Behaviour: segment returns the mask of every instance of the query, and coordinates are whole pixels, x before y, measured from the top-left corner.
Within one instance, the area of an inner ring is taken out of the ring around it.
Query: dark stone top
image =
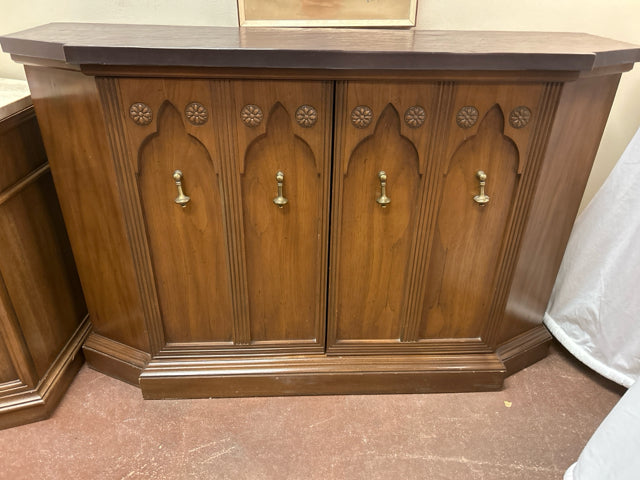
[[[588,71],[596,68],[636,62],[640,59],[640,46],[586,34],[572,33],[478,31],[441,31],[385,29],[271,28],[204,27],[106,24],[53,23],[0,37],[1,48],[12,55],[58,61],[79,65],[129,65],[152,66],[360,69],[413,70],[553,70]]]

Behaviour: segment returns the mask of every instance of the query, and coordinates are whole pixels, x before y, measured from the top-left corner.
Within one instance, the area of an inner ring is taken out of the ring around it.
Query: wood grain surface
[[[357,69],[362,68],[481,70],[512,70],[535,69],[562,70],[585,70],[617,64],[634,62],[640,59],[640,48],[631,44],[579,33],[438,31],[418,30],[288,29],[219,27],[53,23],[0,37],[0,43],[4,51],[14,55],[62,61],[72,64],[216,66],[220,67]]]
[[[99,96],[94,79],[75,72],[47,68],[27,67],[29,85],[48,156],[74,256],[93,325],[96,331],[145,351],[149,351],[149,337],[146,329],[126,231]]]
[[[84,360],[78,351],[90,327],[86,316],[86,308],[41,138],[32,107],[23,110],[0,120],[0,149],[2,153],[2,171],[0,175],[0,296],[0,429],[48,417]]]

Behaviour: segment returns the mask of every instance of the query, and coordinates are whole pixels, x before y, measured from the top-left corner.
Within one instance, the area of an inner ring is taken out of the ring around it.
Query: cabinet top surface
[[[15,56],[57,61],[78,65],[129,65],[152,66],[227,67],[414,70],[436,69],[457,70],[574,70],[587,71],[602,67],[632,63],[640,60],[640,46],[586,34],[574,33],[479,31],[453,31],[302,28],[256,28],[104,24],[52,23],[0,37],[1,49]]]

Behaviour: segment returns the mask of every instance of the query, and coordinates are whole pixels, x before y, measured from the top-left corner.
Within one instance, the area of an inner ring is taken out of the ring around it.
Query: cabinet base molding
[[[443,355],[439,356],[405,355],[383,356],[299,356],[256,358],[202,358],[181,359],[160,357],[153,360],[139,377],[144,399],[200,398],[223,397],[299,395],[342,394],[375,394],[486,391],[498,390],[502,387],[506,372],[504,365],[495,354],[474,355]]]
[[[149,354],[103,336],[92,332],[87,339],[83,347],[83,352],[88,365],[94,369],[131,384],[137,386],[139,377],[145,367],[149,362],[151,358]]]
[[[41,420],[48,418],[56,407],[82,365],[84,360],[80,350],[91,329],[91,324],[87,315],[83,320],[80,325],[35,388],[30,388],[18,381],[12,389],[15,393],[8,391],[2,392],[4,397],[0,399],[0,429],[8,428]]]
[[[540,325],[501,345],[497,350],[497,354],[502,361],[507,371],[508,376],[538,361],[547,356],[548,350],[552,340],[552,336],[544,325]]]

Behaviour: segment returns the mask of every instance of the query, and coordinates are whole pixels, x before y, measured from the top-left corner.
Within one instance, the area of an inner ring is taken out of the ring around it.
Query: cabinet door
[[[443,162],[437,185],[437,199],[421,317],[415,340],[467,339],[470,345],[475,338],[492,349],[491,333],[502,317],[523,228],[545,146],[544,131],[553,115],[552,91],[560,87],[550,84],[505,84],[499,85],[457,84],[449,118],[449,133],[444,141]]]
[[[222,346],[232,344],[234,337],[234,326],[224,208],[226,201],[222,178],[222,168],[216,135],[215,119],[211,120],[212,104],[210,82],[203,80],[120,79],[118,83],[121,99],[121,108],[129,153],[120,169],[124,205],[127,211],[129,232],[142,294],[147,305],[148,322],[160,322],[166,345],[202,342]],[[182,193],[189,198],[187,203],[175,203]]]
[[[368,82],[347,82],[338,84],[336,110],[336,140],[333,184],[330,307],[328,330],[328,351],[348,352],[351,347],[379,349],[398,344],[410,313],[406,307],[411,299],[411,274],[418,254],[416,234],[423,200],[428,191],[428,178],[433,167],[429,152],[437,122],[433,115],[437,108],[436,84],[395,84]]]
[[[238,201],[234,204],[232,216],[237,223],[237,270],[244,275],[238,278],[241,305],[240,316],[244,341],[254,348],[300,351],[324,351],[328,230],[329,178],[332,112],[332,84],[328,82],[246,81],[220,82],[221,101],[228,101],[229,148],[230,168]]]
[[[529,168],[544,146],[530,135],[536,122],[543,85],[457,85],[452,82],[389,85],[382,83],[351,82],[340,85],[337,92],[337,133],[333,191],[332,268],[327,350],[332,353],[433,352],[490,351],[486,338],[500,314],[500,302],[510,283],[510,268],[517,253],[522,223],[526,215],[526,197],[535,179],[536,168]],[[482,203],[480,175],[486,175],[484,190],[489,203]]]

